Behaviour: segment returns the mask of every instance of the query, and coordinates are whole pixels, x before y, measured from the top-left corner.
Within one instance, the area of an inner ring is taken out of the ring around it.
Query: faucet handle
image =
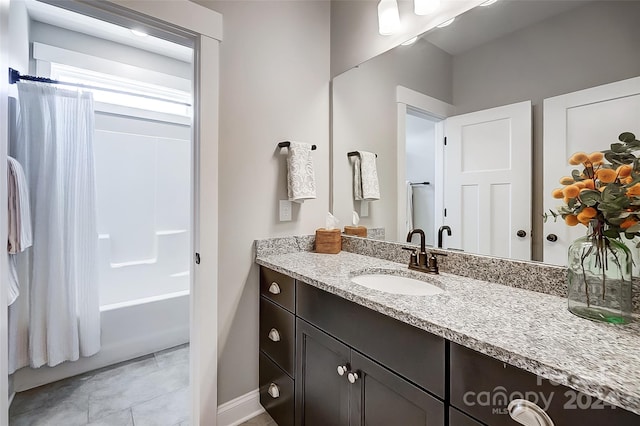
[[[403,250],[406,250],[411,251],[409,265],[412,265],[417,266],[418,262],[418,256],[417,254],[418,248],[414,247],[402,247]]]

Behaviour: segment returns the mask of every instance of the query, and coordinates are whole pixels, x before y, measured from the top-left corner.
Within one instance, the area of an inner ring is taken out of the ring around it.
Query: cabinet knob
[[[269,386],[268,390],[268,394],[273,398],[275,399],[279,397],[280,395],[279,386],[274,383],[271,383]]]
[[[346,365],[341,365],[337,367],[337,372],[339,376],[343,376],[348,370],[348,366]]]
[[[529,426],[554,426],[554,423],[544,410],[537,405],[527,400],[521,399],[515,399],[510,402],[508,406],[508,412],[511,418],[522,425]]]
[[[557,235],[553,234],[548,234],[546,238],[548,242],[556,242],[558,239]]]
[[[357,381],[359,377],[357,372],[349,372],[347,378],[348,376],[348,381],[353,384]]]
[[[527,234],[526,231],[522,230],[518,230],[516,234],[518,237],[522,238],[526,237]]]
[[[272,283],[270,286],[268,291],[273,294],[280,294],[281,292],[281,290],[279,286],[276,282],[272,282]]]
[[[278,330],[274,328],[272,328],[269,333],[268,336],[268,338],[274,342],[276,342],[280,341],[280,335]]]

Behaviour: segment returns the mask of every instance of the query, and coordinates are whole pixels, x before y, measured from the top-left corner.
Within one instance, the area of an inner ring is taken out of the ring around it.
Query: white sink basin
[[[360,275],[352,278],[351,281],[355,283],[371,289],[393,294],[407,295],[426,296],[438,294],[444,291],[442,288],[424,281],[419,280],[402,276],[381,274],[370,274],[366,275]]]

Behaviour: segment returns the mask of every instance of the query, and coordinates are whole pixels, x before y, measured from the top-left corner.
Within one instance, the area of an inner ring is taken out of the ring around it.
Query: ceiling
[[[453,24],[444,28],[437,28],[424,35],[423,39],[454,56],[529,26],[588,3],[591,0],[500,0],[489,6],[476,8],[456,18]]]
[[[185,62],[191,62],[192,56],[192,49],[157,37],[149,36],[142,37],[134,35],[129,28],[123,27],[34,0],[24,0],[29,14],[32,20],[67,29],[73,31],[108,40],[166,56]]]

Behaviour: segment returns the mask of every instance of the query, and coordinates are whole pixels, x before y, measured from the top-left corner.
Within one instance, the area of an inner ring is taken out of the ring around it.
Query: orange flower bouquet
[[[576,240],[569,249],[568,276],[569,282],[568,295],[570,312],[590,319],[616,323],[625,323],[631,321],[631,300],[632,296],[631,277],[632,254],[622,240],[622,236],[630,240],[640,235],[640,160],[633,153],[640,150],[640,143],[632,133],[624,132],[619,137],[619,142],[611,144],[610,149],[589,154],[578,152],[570,157],[569,164],[582,167],[573,170],[570,176],[561,177],[560,182],[564,187],[553,190],[552,196],[565,202],[556,211],[550,210],[550,215],[556,219],[561,216],[569,227],[581,224],[588,227],[587,235]],[[550,216],[545,213],[545,221]]]

